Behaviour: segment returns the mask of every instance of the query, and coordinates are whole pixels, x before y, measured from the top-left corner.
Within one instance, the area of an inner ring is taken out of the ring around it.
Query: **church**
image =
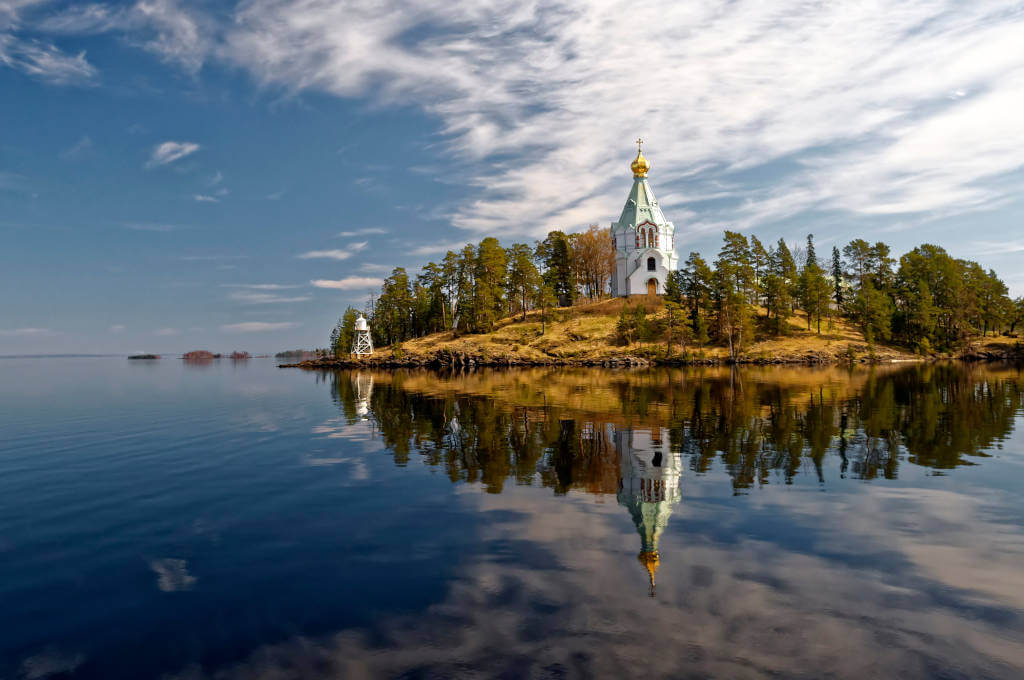
[[[611,225],[611,235],[615,256],[615,272],[612,282],[612,296],[649,295],[664,294],[669,273],[678,268],[678,257],[674,248],[674,225],[666,219],[648,182],[647,177],[650,165],[642,153],[642,140],[637,139],[638,153],[631,165],[633,176],[633,185],[619,220]]]

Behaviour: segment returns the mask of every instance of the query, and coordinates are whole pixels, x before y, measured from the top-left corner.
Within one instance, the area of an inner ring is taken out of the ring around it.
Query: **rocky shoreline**
[[[527,358],[507,355],[501,356],[489,356],[482,354],[452,352],[440,350],[430,355],[394,356],[379,355],[365,358],[322,358],[279,364],[279,368],[300,368],[310,370],[331,370],[361,368],[415,368],[538,367],[545,366],[590,367],[706,366],[735,365],[806,365],[873,364],[958,360],[974,362],[1023,360],[1024,354],[1012,348],[996,350],[990,348],[973,350],[957,355],[941,355],[921,356],[902,353],[887,349],[873,354],[866,352],[850,355],[816,351],[770,356],[756,356],[742,355],[734,360],[727,357],[651,358],[628,355],[615,355],[583,358],[565,357]]]

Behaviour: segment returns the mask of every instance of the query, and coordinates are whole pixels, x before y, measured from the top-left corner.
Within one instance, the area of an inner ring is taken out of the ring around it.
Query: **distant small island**
[[[133,360],[156,360],[161,358],[161,356],[156,354],[136,354],[128,357],[128,359]]]

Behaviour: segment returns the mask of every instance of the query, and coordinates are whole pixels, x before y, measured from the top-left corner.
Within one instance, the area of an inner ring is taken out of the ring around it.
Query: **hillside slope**
[[[656,362],[673,363],[722,363],[728,360],[728,349],[710,344],[703,347],[687,346],[685,354],[676,342],[667,353],[665,341],[626,344],[619,343],[616,327],[623,305],[643,304],[648,313],[648,320],[665,320],[666,314],[661,298],[643,298],[638,300],[611,299],[549,312],[549,319],[543,332],[540,312],[528,313],[525,321],[519,316],[502,320],[493,332],[482,334],[439,333],[405,342],[398,348],[379,348],[372,357],[361,359],[326,359],[298,364],[307,367],[361,364],[408,365],[431,364],[458,365],[560,364],[622,364]],[[790,332],[784,336],[763,338],[745,347],[738,360],[745,363],[831,363],[841,361],[896,361],[921,359],[903,350],[880,345],[870,347],[860,332],[841,319],[827,327],[823,325],[821,334],[806,329],[806,317],[799,315],[790,320]]]

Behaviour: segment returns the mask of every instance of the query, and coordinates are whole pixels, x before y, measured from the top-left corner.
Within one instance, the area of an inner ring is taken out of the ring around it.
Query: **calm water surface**
[[[871,369],[782,369],[669,371],[531,370],[440,375],[426,372],[320,374],[278,369],[268,360],[189,365],[177,360],[131,362],[121,359],[0,359],[0,678],[447,678],[451,677],[1024,678],[1024,383],[1020,369],[1006,366],[912,366]]]

